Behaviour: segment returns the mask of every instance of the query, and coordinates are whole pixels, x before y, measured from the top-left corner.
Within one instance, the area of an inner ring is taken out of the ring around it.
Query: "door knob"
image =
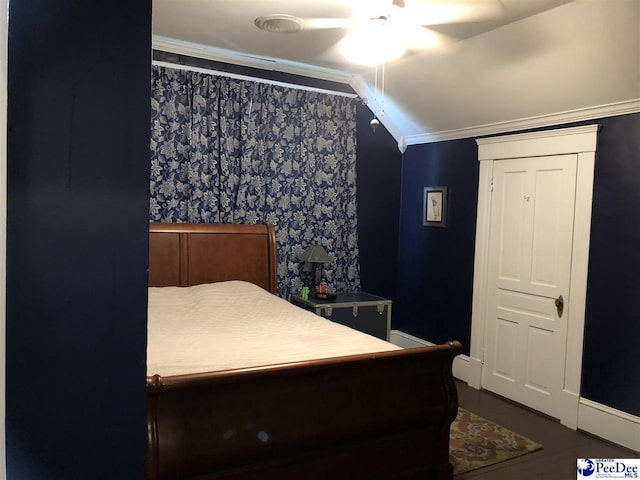
[[[555,304],[557,311],[559,319],[560,318],[562,317],[564,306],[564,300],[561,294],[556,300],[555,298]]]

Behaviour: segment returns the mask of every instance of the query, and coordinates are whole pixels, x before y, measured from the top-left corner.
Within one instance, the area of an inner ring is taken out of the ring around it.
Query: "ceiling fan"
[[[290,15],[280,14],[261,16],[255,19],[255,25],[262,30],[274,33],[293,33],[304,31],[330,29],[346,29],[346,34],[339,43],[338,47],[347,58],[356,63],[367,65],[375,65],[390,61],[400,56],[406,51],[440,47],[452,41],[451,37],[439,31],[439,27],[454,23],[467,23],[500,18],[503,14],[503,8],[500,0],[344,0],[353,13],[350,18],[301,18]]]

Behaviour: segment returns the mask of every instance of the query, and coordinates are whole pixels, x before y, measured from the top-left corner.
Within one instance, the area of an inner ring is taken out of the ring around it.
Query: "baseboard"
[[[390,342],[393,344],[402,348],[410,348],[424,346],[431,346],[435,344],[424,340],[406,333],[399,330],[390,330]]]
[[[411,348],[423,346],[432,346],[436,344],[422,339],[398,330],[391,330],[390,335],[390,342],[397,346],[404,348]],[[454,359],[453,366],[453,376],[458,379],[469,384],[470,359],[467,355],[461,354]]]
[[[582,398],[579,400],[578,417],[578,428],[594,435],[631,449],[640,453],[640,417],[635,416],[589,400]]]
[[[575,394],[565,391],[566,397],[562,400],[573,403],[578,399],[578,409],[577,428],[640,453],[640,417],[635,416],[595,402],[579,397]],[[454,360],[453,369],[453,375],[473,387],[480,388],[481,361],[465,355],[460,355]],[[408,348],[435,345],[433,343],[398,330],[390,330],[390,342],[402,348]],[[574,420],[569,421],[565,420],[563,424],[575,429]]]
[[[469,386],[478,390],[482,388],[482,369],[483,361],[477,358],[473,357],[469,357],[470,360],[469,365],[469,377],[468,386]]]

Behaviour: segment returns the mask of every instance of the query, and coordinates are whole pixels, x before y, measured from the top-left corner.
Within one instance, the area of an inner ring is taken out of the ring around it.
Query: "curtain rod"
[[[297,89],[346,97],[351,98],[358,98],[358,95],[349,93],[313,87],[290,83],[271,80],[231,73],[184,65],[154,60],[153,60],[151,65],[176,69],[227,77],[240,80],[245,80]]]

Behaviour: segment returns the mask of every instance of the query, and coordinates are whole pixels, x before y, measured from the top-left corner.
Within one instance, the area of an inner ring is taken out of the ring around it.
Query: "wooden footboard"
[[[444,345],[221,372],[161,378],[157,376],[148,378],[147,426],[148,430],[147,474],[148,480],[185,479],[365,479],[452,478],[452,468],[448,460],[449,428],[457,412],[457,395],[451,372],[453,358],[462,351],[458,341]]]

